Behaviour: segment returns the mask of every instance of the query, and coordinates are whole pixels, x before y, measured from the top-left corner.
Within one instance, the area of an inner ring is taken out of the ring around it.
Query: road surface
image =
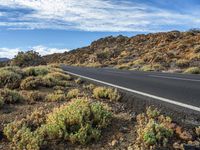
[[[150,72],[130,71],[114,69],[104,68],[86,68],[80,67],[64,66],[63,64],[62,69],[68,73],[75,75],[81,76],[81,77],[111,86],[124,90],[157,100],[166,102],[184,107],[195,110],[200,112],[200,75],[176,74],[168,73]]]

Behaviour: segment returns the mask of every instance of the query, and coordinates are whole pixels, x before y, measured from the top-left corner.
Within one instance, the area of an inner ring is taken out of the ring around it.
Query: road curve
[[[63,64],[62,69],[65,71],[72,74],[80,76],[84,78],[112,86],[131,92],[148,97],[155,99],[184,107],[195,110],[200,112],[200,75],[176,74],[166,73],[154,72],[150,72],[130,71],[114,69],[106,68],[92,68],[65,66]]]

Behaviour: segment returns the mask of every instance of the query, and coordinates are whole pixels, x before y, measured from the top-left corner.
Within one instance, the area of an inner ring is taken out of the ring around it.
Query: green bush
[[[104,108],[100,103],[96,103],[90,104],[87,100],[81,99],[78,100],[75,100],[69,104],[61,107],[55,110],[47,116],[47,124],[56,125],[57,125],[61,128],[58,130],[62,129],[64,137],[64,139],[74,143],[79,142],[77,143],[85,144],[89,142],[94,139],[94,140],[98,140],[101,134],[101,129],[106,127],[110,122],[112,117],[111,113]],[[55,132],[55,133],[59,133],[60,132]]]
[[[191,67],[189,68],[184,71],[184,73],[189,74],[200,74],[200,68],[198,67]]]
[[[23,90],[32,90],[38,88],[38,87],[46,84],[47,83],[43,83],[43,81],[41,77],[36,77],[30,76],[32,77],[28,77],[23,80],[22,81],[20,85],[20,88]]]
[[[49,70],[50,68],[46,66],[37,66],[35,67],[28,67],[24,69],[24,72],[26,76],[40,76],[38,75],[43,76],[49,73]]]
[[[12,141],[12,145],[14,149],[18,149],[23,150],[21,149],[32,150],[39,150],[41,145],[42,145],[43,140],[41,135],[37,134],[38,133],[34,131],[42,125],[40,124],[44,124],[45,121],[44,118],[45,113],[40,111],[36,110],[31,115],[26,117],[26,118],[19,121],[15,120],[15,121],[6,125],[3,131],[8,140]]]
[[[48,94],[45,99],[47,101],[54,101],[52,102],[58,101],[62,101],[66,100],[66,96],[64,92],[60,90],[58,90],[53,93]]]
[[[3,99],[4,103],[9,104],[11,104],[22,101],[24,100],[22,96],[19,92],[13,90],[5,89],[1,89],[0,92],[0,97],[4,98]]]
[[[28,51],[26,52],[20,52],[14,57],[16,58],[13,58],[10,64],[13,66],[25,67],[29,66],[33,66],[44,65],[46,64],[44,60],[39,54],[40,53],[38,53],[34,51]]]
[[[142,71],[154,71],[154,68],[153,70],[152,65],[145,65],[139,69]]]
[[[31,92],[27,91],[22,91],[21,93],[23,96],[25,101],[31,104],[31,103],[35,103],[36,101],[40,101],[44,100],[45,96],[46,95],[38,91],[29,91]]]
[[[4,87],[12,89],[17,88],[19,87],[22,77],[22,75],[14,72],[10,70],[2,69],[0,69],[0,86],[1,88]]]
[[[67,98],[69,99],[78,97],[80,92],[79,89],[71,89],[67,94]]]
[[[82,84],[83,82],[84,81],[80,78],[78,78],[74,81],[78,84]]]
[[[149,107],[146,112],[146,113],[139,114],[137,117],[137,123],[136,127],[137,131],[137,138],[134,147],[136,149],[140,148],[141,149],[159,149],[165,147],[167,147],[167,145],[172,137],[173,137],[174,131],[172,122],[171,118],[159,114],[161,113],[156,109]]]
[[[30,150],[40,150],[40,146],[42,145],[43,139],[38,135],[33,132],[31,132],[31,130],[25,126],[23,126],[15,135],[12,140],[14,142],[12,143],[15,148],[21,150],[25,150],[23,149]]]
[[[177,61],[176,64],[178,67],[183,68],[190,66],[189,65],[189,60],[181,59]]]
[[[52,73],[49,73],[48,76],[50,76],[59,80],[71,80],[71,76],[60,72],[56,72]]]
[[[117,90],[117,89],[108,88],[104,87],[96,87],[93,91],[93,96],[98,99],[99,98],[108,99],[112,101],[118,101],[121,97],[118,91]]]

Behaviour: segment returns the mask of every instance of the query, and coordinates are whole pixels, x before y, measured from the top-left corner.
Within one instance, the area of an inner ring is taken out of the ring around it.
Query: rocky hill
[[[62,54],[56,54],[45,56],[46,61],[49,63],[63,63],[71,65],[83,66],[96,67],[100,67],[109,66],[124,69],[138,70],[149,71],[153,70],[158,71],[166,70],[170,71],[183,71],[191,67],[195,68],[200,66],[200,32],[198,31],[178,32],[180,31],[172,31],[170,32],[164,32],[144,35],[144,34],[134,36],[129,38],[121,35],[116,37],[111,36],[99,39],[99,40],[92,42],[90,46],[85,47],[76,49]]]

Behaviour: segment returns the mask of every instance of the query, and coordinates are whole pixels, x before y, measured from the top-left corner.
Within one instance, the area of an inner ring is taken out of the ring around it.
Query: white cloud
[[[4,57],[8,58],[12,58],[21,50],[17,48],[12,49],[6,48],[0,48],[0,58],[6,58]]]
[[[132,1],[124,1],[119,4],[114,1],[110,0],[36,0],[0,0],[0,5],[9,7],[18,8],[26,8],[31,9],[36,11],[19,17],[22,22],[2,22],[0,26],[6,26],[11,29],[67,29],[71,29],[89,31],[150,31],[161,30],[163,26],[177,25],[190,26],[199,26],[199,16],[189,13],[185,13],[173,12],[169,10],[157,8],[157,7]],[[25,22],[30,21],[32,22]]]
[[[41,55],[43,56],[46,55],[56,53],[62,53],[70,50],[68,49],[64,49],[54,48],[50,48],[40,45],[37,46],[31,47],[28,49],[33,50],[37,52]],[[0,58],[5,58],[3,57],[9,58],[13,58],[16,54],[17,56],[17,53],[21,51],[25,51],[24,49],[18,48],[0,48]]]

